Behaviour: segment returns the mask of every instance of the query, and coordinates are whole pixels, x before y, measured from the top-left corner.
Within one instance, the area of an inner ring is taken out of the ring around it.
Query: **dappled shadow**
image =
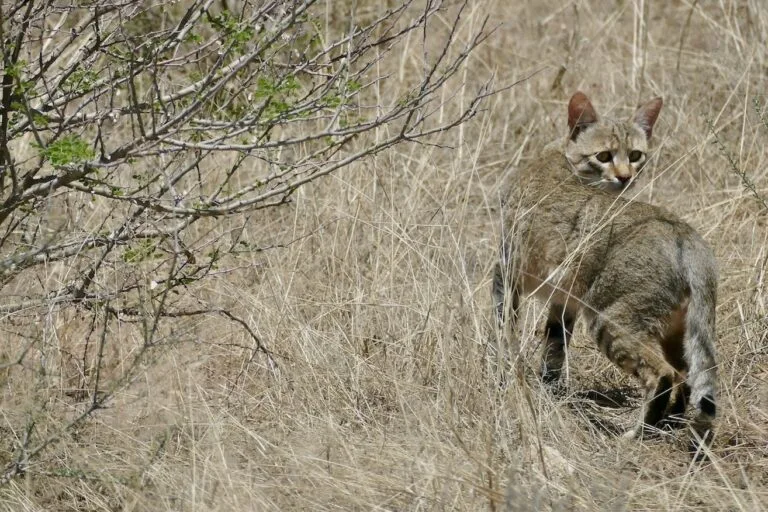
[[[597,388],[575,391],[568,394],[566,405],[587,422],[597,431],[610,436],[620,436],[626,431],[630,422],[615,420],[619,416],[630,415],[634,412],[640,398],[638,390],[630,386],[625,386],[616,388]]]
[[[630,386],[607,389],[593,389],[573,392],[571,396],[578,400],[593,402],[596,406],[611,408],[621,408],[632,407],[636,405],[639,398],[639,394],[637,389]]]

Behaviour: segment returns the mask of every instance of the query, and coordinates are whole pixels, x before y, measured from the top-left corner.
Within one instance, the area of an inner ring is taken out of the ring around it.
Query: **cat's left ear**
[[[568,107],[568,124],[570,132],[570,140],[575,141],[581,131],[588,126],[597,122],[598,118],[596,111],[586,95],[580,91],[576,91],[570,100]]]
[[[640,127],[645,133],[648,139],[651,137],[653,128],[663,104],[663,100],[661,97],[657,97],[638,107],[634,117],[634,123]]]

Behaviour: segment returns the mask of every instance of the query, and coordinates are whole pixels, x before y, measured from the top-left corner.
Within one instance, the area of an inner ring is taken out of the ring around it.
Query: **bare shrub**
[[[270,211],[287,204],[304,185],[394,146],[425,141],[470,119],[490,89],[483,85],[459,109],[443,115],[444,87],[489,33],[484,22],[460,45],[454,39],[464,5],[447,12],[441,0],[399,2],[387,10],[355,12],[353,5],[335,4],[350,20],[326,26],[326,4],[314,0],[238,2],[147,2],[134,0],[61,3],[18,1],[2,5],[2,109],[0,113],[0,321],[6,405],[10,405],[3,428],[12,446],[0,454],[4,484],[27,472],[63,471],[52,461],[32,468],[52,444],[87,430],[86,421],[142,376],[170,345],[222,341],[198,331],[195,318],[214,315],[246,333],[251,343],[231,346],[275,374],[281,363],[252,321],[210,290],[209,283],[229,274],[258,252],[292,242],[291,233],[276,233],[270,242],[249,237],[249,223],[270,223]],[[391,78],[376,71],[382,61],[399,58],[391,52],[412,39],[424,48],[422,72],[398,98],[380,96]],[[427,52],[426,37],[439,14],[441,34]]]

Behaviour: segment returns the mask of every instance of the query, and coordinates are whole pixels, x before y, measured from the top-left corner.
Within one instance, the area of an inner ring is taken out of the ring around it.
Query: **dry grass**
[[[207,300],[241,311],[276,355],[279,370],[273,371],[261,355],[250,357],[248,336],[217,317],[181,321],[173,328],[187,341],[160,352],[110,407],[48,451],[28,474],[0,490],[0,507],[9,510],[422,510],[426,509],[499,510],[758,510],[768,507],[768,279],[768,212],[754,198],[714,140],[708,124],[762,197],[768,197],[768,130],[754,110],[753,99],[766,104],[768,7],[761,2],[529,1],[478,0],[464,19],[466,34],[487,13],[503,25],[472,58],[463,75],[467,88],[445,89],[457,104],[493,72],[499,85],[540,73],[488,100],[485,111],[472,122],[434,141],[445,146],[401,146],[300,190],[295,203],[276,213],[252,215],[246,238],[261,245],[296,240],[284,248],[260,253],[208,283]],[[524,372],[500,390],[489,379],[484,354],[492,323],[488,282],[497,247],[502,183],[519,165],[535,160],[538,149],[565,130],[565,102],[577,87],[589,93],[599,110],[628,115],[638,101],[660,93],[666,100],[656,130],[657,164],[639,183],[643,197],[671,209],[695,226],[715,248],[721,269],[718,317],[720,384],[718,431],[710,464],[692,467],[682,433],[642,442],[626,442],[616,435],[634,420],[639,397],[636,387],[609,364],[585,336],[576,336],[569,358],[568,393],[554,397],[534,379],[536,336],[542,307],[528,307],[522,334],[528,342]],[[379,91],[383,102],[402,94],[411,74],[420,72],[421,41],[409,40],[401,58],[384,61],[376,72],[395,73],[404,89]],[[2,429],[19,422],[38,388],[3,378]],[[57,332],[54,351],[74,351],[86,327],[60,313],[39,330]],[[595,399],[601,392],[615,401]]]

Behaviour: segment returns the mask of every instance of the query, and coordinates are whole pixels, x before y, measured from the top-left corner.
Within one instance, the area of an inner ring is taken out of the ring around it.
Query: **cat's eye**
[[[595,156],[598,161],[602,163],[606,163],[612,160],[612,153],[609,151],[604,151],[597,153]]]
[[[643,154],[642,152],[637,150],[634,150],[629,153],[629,161],[633,163],[638,161],[642,158]]]

